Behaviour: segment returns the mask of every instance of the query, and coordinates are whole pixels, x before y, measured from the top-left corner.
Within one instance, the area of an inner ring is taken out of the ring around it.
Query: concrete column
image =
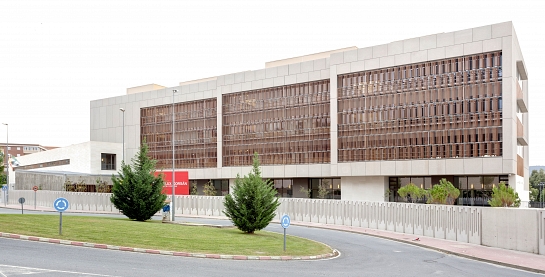
[[[337,109],[338,111],[337,94],[337,69],[335,64],[330,67],[330,120],[331,124],[330,129],[330,138],[331,164],[335,166],[338,162],[338,127],[337,129],[338,118]]]
[[[218,86],[216,90],[217,106],[217,168],[220,169],[222,168],[222,121],[222,96],[221,87]]]

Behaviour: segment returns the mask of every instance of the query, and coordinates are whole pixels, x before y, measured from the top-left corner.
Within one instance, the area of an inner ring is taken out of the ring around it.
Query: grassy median
[[[159,221],[153,220],[145,222],[139,222],[121,218],[91,217],[64,215],[63,219],[62,236],[59,235],[59,215],[0,215],[0,232],[84,242],[88,242],[130,247],[196,253],[236,255],[269,256],[304,256],[326,254],[332,251],[326,246],[316,242],[297,237],[287,236],[286,252],[283,251],[283,234],[260,231],[253,234],[246,234],[234,228],[215,228],[200,226],[187,226],[172,224],[164,224]]]

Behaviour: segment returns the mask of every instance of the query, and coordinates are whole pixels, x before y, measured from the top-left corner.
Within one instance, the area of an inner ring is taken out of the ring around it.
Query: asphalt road
[[[358,234],[291,225],[288,229],[288,234],[304,237],[323,242],[340,251],[342,256],[333,259],[314,261],[244,261],[189,258],[106,250],[0,238],[0,277],[9,276],[20,276],[31,274],[38,277],[53,276],[236,276],[371,276],[428,276],[432,275],[449,276],[544,276],[537,274],[462,258],[406,244]],[[228,225],[227,221],[220,220],[185,218],[177,218],[178,221],[196,222]],[[266,228],[270,231],[282,232],[282,228],[277,224],[273,224]],[[14,210],[0,209],[0,213],[15,213]]]

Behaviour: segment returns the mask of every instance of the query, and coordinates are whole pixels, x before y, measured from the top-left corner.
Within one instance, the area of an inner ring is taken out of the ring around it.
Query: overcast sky
[[[90,101],[126,94],[126,88],[153,83],[169,87],[176,86],[179,82],[244,71],[264,68],[265,62],[351,46],[366,47],[419,36],[452,31],[509,21],[514,23],[529,74],[530,102],[530,165],[545,165],[545,129],[540,125],[545,116],[545,84],[541,76],[545,76],[545,46],[545,1],[475,1],[418,1],[414,0],[390,1],[317,1],[234,1],[146,1],[136,0],[48,1],[1,0],[0,5],[0,121],[9,124],[9,142],[34,143],[50,146],[64,146],[88,141],[90,137]],[[6,128],[0,124],[0,142],[6,141]]]

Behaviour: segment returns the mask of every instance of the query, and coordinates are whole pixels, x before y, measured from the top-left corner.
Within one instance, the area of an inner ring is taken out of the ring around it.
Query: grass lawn
[[[71,216],[63,215],[62,237],[59,233],[59,215],[5,215],[1,214],[0,219],[0,232],[84,242],[88,242],[130,247],[195,253],[264,256],[304,256],[325,254],[331,252],[328,246],[298,237],[287,236],[286,247],[286,252],[283,251],[283,234],[261,231],[250,234],[246,234],[235,228],[215,228],[199,226],[187,226],[172,224],[164,224],[159,221],[154,220],[143,222],[132,221],[128,219],[118,218]]]

